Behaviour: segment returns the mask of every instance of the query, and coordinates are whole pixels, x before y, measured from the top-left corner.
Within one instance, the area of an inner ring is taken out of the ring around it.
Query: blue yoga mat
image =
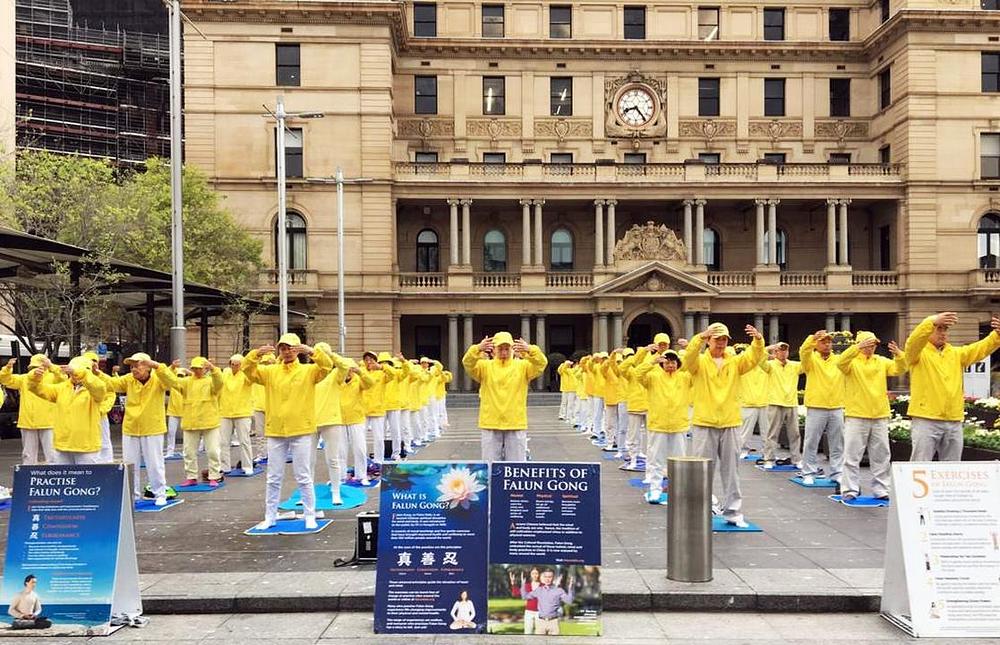
[[[836,488],[837,482],[831,479],[820,477],[814,477],[814,484],[805,484],[801,475],[790,478],[789,481],[790,481],[800,486],[808,488]]]
[[[611,460],[613,461],[619,459],[614,456],[614,453],[610,452],[602,452],[602,458],[605,460]]]
[[[225,482],[220,482],[218,486],[214,488],[209,486],[207,483],[201,483],[191,486],[174,485],[174,487],[177,492],[213,492],[221,489],[225,487]]]
[[[317,533],[328,527],[332,522],[332,520],[324,519],[317,519],[317,529],[306,530],[303,519],[278,520],[275,525],[265,530],[258,530],[255,528],[250,528],[243,533],[250,536],[267,535],[304,535]]]
[[[746,456],[742,458],[745,461],[750,461],[755,462],[761,458],[761,453],[751,452]]]
[[[631,478],[628,482],[631,487],[643,489],[648,488],[649,484],[644,482],[642,478]],[[667,478],[663,478],[662,487],[666,488],[668,484]]]
[[[12,504],[10,499],[0,502],[0,511],[10,510]]]
[[[319,484],[314,486],[316,498],[316,510],[346,510],[363,505],[367,500],[367,495],[362,488],[341,485],[340,490],[343,504],[335,506],[332,502],[331,490],[329,484]],[[279,510],[301,510],[301,495],[296,489],[290,497],[279,505]]]
[[[180,461],[184,460],[182,455],[178,455],[174,456],[164,457],[165,462],[166,461]]]
[[[246,474],[242,468],[235,468],[226,475],[226,477],[243,478],[252,477],[261,474],[265,471],[265,468],[259,465],[255,465],[253,469],[252,474]]]
[[[148,513],[159,512],[178,505],[184,502],[184,500],[180,498],[168,499],[166,506],[156,506],[154,499],[144,499],[134,501],[134,508],[135,512]]]
[[[790,464],[786,465],[776,465],[771,468],[766,468],[762,465],[754,466],[759,470],[766,472],[797,472],[800,470],[797,466]]]
[[[746,528],[741,528],[727,522],[723,517],[717,516],[712,516],[712,528],[713,532],[762,532],[763,530],[757,525],[751,522],[748,522],[749,526]]]
[[[666,505],[668,501],[669,497],[668,493],[662,491],[658,500],[659,501],[652,502],[648,500],[645,492],[643,495],[643,500],[647,503],[653,505]]]
[[[889,500],[881,500],[868,496],[860,496],[852,501],[844,501],[840,495],[832,495],[828,498],[835,502],[841,503],[848,506],[855,507],[886,507],[890,505]]]

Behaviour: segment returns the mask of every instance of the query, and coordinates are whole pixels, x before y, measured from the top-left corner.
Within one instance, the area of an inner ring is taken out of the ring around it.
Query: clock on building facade
[[[625,76],[605,82],[606,106],[606,136],[613,137],[644,138],[665,136],[666,130],[665,106],[666,88],[662,82],[635,72]]]

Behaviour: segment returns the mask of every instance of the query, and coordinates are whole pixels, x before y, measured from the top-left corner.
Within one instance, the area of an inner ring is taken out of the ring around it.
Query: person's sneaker
[[[233,439],[232,441],[231,439],[230,447],[239,447],[240,445],[239,441],[237,439]]]
[[[276,520],[266,518],[253,527],[253,530],[263,531],[273,527],[276,523]]]
[[[802,479],[802,483],[806,485],[811,486],[815,484],[815,479],[813,475],[804,475],[800,478]]]
[[[616,451],[614,455],[615,458],[618,459],[622,459],[623,457],[623,453],[620,451]]]
[[[158,507],[162,507],[167,505],[167,500],[165,496],[160,496],[160,497],[155,498],[154,505]]]
[[[218,480],[214,479],[209,479],[208,482],[208,486],[211,488],[218,488],[220,484]]]
[[[746,458],[749,454],[749,450],[744,449],[740,451],[740,453],[739,458],[742,460]]]
[[[343,505],[343,500],[341,495],[338,490],[338,492],[332,493],[331,497],[331,501],[333,505],[338,506]]]
[[[243,473],[248,476],[253,476],[254,472],[253,468],[243,468]]]
[[[645,493],[644,498],[647,503],[654,504],[658,504],[661,496],[661,492],[653,489],[650,489]]]
[[[640,459],[646,459],[646,455],[642,452],[641,451],[637,453],[637,457]]]
[[[890,501],[890,496],[886,495],[882,496],[879,496],[875,497],[876,500],[888,502]]]
[[[305,516],[304,519],[304,526],[305,530],[316,530],[318,527],[317,521],[315,516]]]
[[[857,498],[857,494],[853,492],[847,492],[843,494],[841,498],[843,502],[854,502]]]
[[[370,480],[366,477],[365,477],[360,480],[360,484],[365,487],[370,486]]]
[[[723,515],[723,510],[719,504],[713,502],[712,507],[712,514],[716,516],[720,516]]]
[[[637,460],[634,457],[628,464],[627,468],[630,469],[634,470],[638,468]]]
[[[749,528],[749,524],[743,519],[736,520],[727,520],[727,523],[738,528],[744,529]]]
[[[565,416],[559,416],[558,419],[561,420],[566,421]]]
[[[839,482],[836,482],[835,493],[837,495],[841,495],[842,491],[841,490],[841,486]]]
[[[198,484],[198,480],[189,478],[190,479],[185,479],[181,484],[182,487],[187,487],[194,486]]]
[[[772,460],[764,460],[762,465],[766,469],[772,469],[776,466],[776,462]]]
[[[794,466],[800,470],[803,468],[803,462],[801,461],[795,462]]]

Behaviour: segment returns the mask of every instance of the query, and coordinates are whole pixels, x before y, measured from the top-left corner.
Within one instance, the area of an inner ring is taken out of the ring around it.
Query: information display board
[[[990,377],[991,373],[990,360],[990,356],[986,356],[983,360],[971,364],[964,369],[963,378],[963,389],[965,396],[975,398],[985,398],[990,396],[990,390],[991,386]]]
[[[892,478],[895,494],[890,512],[885,559],[885,574],[881,611],[885,617],[912,635],[919,637],[1000,637],[1000,462],[912,462],[893,464]]]
[[[497,462],[492,465],[491,484],[489,595],[489,632],[504,634],[571,635],[600,635],[602,606],[600,583],[601,550],[600,483],[600,464],[587,463]]]
[[[375,633],[482,633],[486,626],[486,580],[489,488],[487,464],[480,462],[403,462],[384,466],[381,488],[374,629]]]

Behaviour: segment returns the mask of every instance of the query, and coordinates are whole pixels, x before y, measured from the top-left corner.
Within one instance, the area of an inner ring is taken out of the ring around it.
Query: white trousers
[[[789,441],[790,458],[793,465],[802,461],[802,454],[800,446],[800,437],[797,407],[771,405],[768,409],[769,427],[764,443],[764,460],[774,460],[779,444],[781,429],[784,428]]]
[[[749,445],[749,441],[753,434],[754,429],[757,428],[762,440],[768,436],[769,429],[768,410],[767,406],[760,407],[742,407],[741,411],[742,425],[740,431],[740,450],[748,449]]]
[[[860,462],[867,448],[872,479],[872,497],[888,497],[890,488],[890,453],[888,431],[888,418],[872,419],[852,417],[845,417],[844,446],[845,457],[841,489],[844,494],[849,493],[860,495],[861,490],[860,479]]]
[[[408,452],[412,452],[413,440],[418,437],[417,431],[416,414],[410,410],[405,409],[400,411],[401,416],[402,436],[402,441]]]
[[[391,443],[391,448],[392,452],[390,458],[393,462],[399,460],[402,440],[401,419],[401,410],[387,410],[385,419],[386,427]]]
[[[630,456],[634,459],[644,448],[642,439],[646,432],[646,413],[642,412],[640,413],[628,413],[628,425],[626,441],[626,448]]]
[[[251,434],[254,436],[263,436],[265,431],[265,413],[261,410],[254,410],[252,417]]]
[[[167,428],[165,448],[165,454],[172,456],[177,454],[176,447],[177,437],[181,422],[181,417],[177,416],[167,416]]]
[[[99,451],[91,452],[72,452],[55,450],[54,464],[61,465],[95,465],[100,463]]]
[[[604,411],[605,405],[602,397],[594,396],[591,399],[591,428],[592,434],[596,434],[599,436],[604,436]]]
[[[839,483],[841,481],[844,461],[844,408],[826,409],[809,407],[807,411],[803,447],[803,475],[814,475],[819,472],[818,461],[818,447],[823,434],[826,433],[829,453],[829,468],[828,478]]]
[[[648,441],[646,475],[645,481],[649,484],[649,490],[654,491],[661,490],[663,478],[667,475],[667,460],[671,457],[685,456],[687,444],[685,437],[686,431],[676,432],[663,432],[653,431],[649,432]]]
[[[418,417],[420,421],[421,433],[422,439],[426,442],[430,439],[438,434],[436,423],[436,415],[432,413],[431,404],[429,403],[418,410]]]
[[[110,422],[107,415],[102,415],[100,420],[101,430],[101,449],[99,453],[99,457],[100,463],[112,463],[114,460],[114,450],[111,438],[110,427]]]
[[[567,418],[567,414],[569,406],[569,398],[570,392],[561,392],[560,400],[560,404],[558,416],[559,420],[564,420]]]
[[[589,399],[581,399],[577,398],[576,403],[576,423],[580,428],[581,432],[588,432],[592,430],[592,406]]]
[[[373,460],[377,463],[381,465],[384,461],[386,416],[371,416],[367,418],[367,427],[371,433],[372,439],[372,450]]]
[[[346,444],[347,439],[344,435],[344,425],[326,425],[317,427],[318,433],[313,438],[322,440],[324,457],[327,467],[327,475],[332,487],[336,490],[339,485],[345,478],[346,463],[341,456],[341,443]],[[312,468],[315,480],[316,468]],[[313,453],[315,458],[315,449]]]
[[[335,426],[341,433],[339,449],[339,458],[345,465],[353,461],[355,479],[367,478],[367,449],[364,430],[365,424],[356,424]]]
[[[566,392],[567,400],[567,407],[565,417],[566,422],[571,426],[577,424],[577,413],[578,401],[575,392]]]
[[[56,452],[53,446],[53,430],[49,428],[42,429],[20,429],[22,441],[22,465],[39,465],[39,450],[44,454],[46,464],[52,464],[56,463]]]
[[[962,422],[937,420],[915,417],[911,424],[911,434],[912,448],[910,461],[932,461],[936,452],[940,461],[961,461],[964,445]]]
[[[525,462],[527,457],[527,430],[497,430],[481,429],[481,446],[482,460],[492,463],[498,461]]]
[[[728,522],[736,522],[743,519],[742,509],[742,497],[738,473],[739,447],[739,436],[738,427],[722,428],[705,427],[695,425],[691,427],[692,435],[692,455],[712,459],[721,482],[721,490],[718,496],[724,517]]]
[[[123,434],[122,439],[122,451],[124,463],[132,466],[133,474],[133,493],[134,499],[142,499],[142,475],[140,464],[145,464],[147,476],[153,493],[156,498],[166,497],[165,465],[162,447],[163,443],[163,435],[134,436]]]
[[[276,522],[286,461],[290,454],[292,460],[292,470],[303,504],[304,518],[315,518],[315,496],[312,473],[312,460],[315,450],[313,442],[316,433],[291,437],[267,437],[267,480],[265,506],[265,521]]]
[[[253,458],[250,439],[251,417],[228,418],[222,417],[220,425],[220,455],[221,471],[226,474],[232,469],[231,460],[231,441],[234,431],[239,444],[241,467],[245,469],[253,469]]]
[[[439,431],[449,427],[449,423],[447,411],[446,396],[437,400],[437,414]]]
[[[626,441],[628,425],[627,401],[621,401],[616,405],[617,426],[616,441],[619,451],[626,451]]]

